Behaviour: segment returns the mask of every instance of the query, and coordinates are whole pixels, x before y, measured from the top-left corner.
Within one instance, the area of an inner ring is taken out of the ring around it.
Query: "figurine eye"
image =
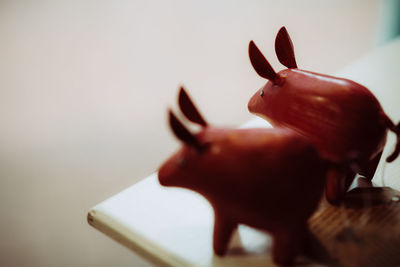
[[[184,158],[180,158],[178,161],[178,163],[177,163],[180,168],[182,168],[186,167],[187,163],[187,162]]]
[[[264,90],[261,90],[260,93],[260,95],[262,98],[264,94]]]

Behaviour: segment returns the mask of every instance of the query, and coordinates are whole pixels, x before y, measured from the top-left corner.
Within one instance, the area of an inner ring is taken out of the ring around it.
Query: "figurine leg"
[[[307,225],[303,227],[296,227],[293,229],[288,229],[280,231],[274,234],[274,241],[272,249],[272,256],[274,263],[280,266],[289,266],[293,265],[295,258],[300,251],[305,236],[308,231]]]
[[[378,154],[371,160],[361,167],[360,174],[366,178],[370,181],[371,181],[374,176],[376,170],[381,158],[383,152],[381,152]]]
[[[237,224],[232,222],[223,216],[219,215],[216,211],[215,213],[215,220],[214,229],[213,244],[214,252],[219,256],[223,256],[226,252],[231,235],[235,228],[236,228]]]
[[[339,204],[344,195],[345,191],[344,190],[344,184],[345,176],[342,171],[335,169],[331,169],[328,173],[327,175],[325,189],[325,194],[328,201],[332,204]]]
[[[355,172],[349,169],[346,170],[332,169],[328,172],[326,180],[325,191],[326,197],[329,203],[336,205],[340,203],[344,197],[347,191],[354,179],[356,174]]]

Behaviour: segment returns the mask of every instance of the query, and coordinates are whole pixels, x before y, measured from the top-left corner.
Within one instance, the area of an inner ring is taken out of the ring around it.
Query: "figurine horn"
[[[186,144],[195,148],[199,152],[203,151],[204,147],[199,141],[197,137],[191,133],[190,132],[176,117],[170,109],[169,111],[169,123],[172,130],[175,136],[180,140]]]
[[[278,58],[281,63],[282,64],[288,68],[297,68],[297,63],[296,63],[294,51],[293,44],[289,35],[285,27],[282,27],[279,31],[276,37],[275,42],[275,50]]]
[[[281,79],[258,48],[253,41],[250,41],[249,46],[249,55],[251,63],[258,75],[271,81],[275,84],[277,85],[281,84]]]
[[[205,121],[185,90],[183,86],[181,86],[180,89],[179,96],[178,100],[180,109],[187,119],[194,123],[196,123],[204,127],[208,125],[206,121]]]

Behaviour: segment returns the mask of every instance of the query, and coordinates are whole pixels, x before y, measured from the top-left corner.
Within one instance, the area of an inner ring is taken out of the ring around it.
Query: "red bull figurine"
[[[340,202],[353,180],[357,172],[371,181],[379,163],[386,140],[388,130],[393,131],[397,137],[397,143],[394,151],[386,160],[390,162],[397,158],[400,150],[400,124],[395,125],[385,113],[376,97],[365,87],[351,80],[326,75],[298,69],[294,53],[292,42],[286,29],[282,27],[278,33],[275,42],[275,51],[280,62],[288,68],[276,73],[252,40],[249,45],[249,54],[251,62],[256,72],[269,81],[249,100],[248,107],[250,112],[265,119],[275,126],[289,128],[308,139],[318,150],[322,157],[342,166],[331,173],[327,179],[326,194],[328,200],[332,203]]]
[[[184,126],[170,110],[169,113],[169,123],[173,133],[182,143],[182,147],[161,166],[158,173],[160,185],[180,187],[198,192],[209,201],[214,211],[215,219],[213,239],[213,247],[216,254],[221,256],[226,253],[231,234],[240,223],[266,231],[273,237],[272,258],[278,265],[288,265],[292,264],[308,232],[307,220],[316,209],[324,189],[325,179],[330,169],[330,163],[320,157],[313,144],[305,137],[288,128],[271,128],[249,129],[223,128],[211,126],[205,121],[183,88],[181,88],[179,95],[179,106],[186,118],[201,127],[199,132],[193,133]]]

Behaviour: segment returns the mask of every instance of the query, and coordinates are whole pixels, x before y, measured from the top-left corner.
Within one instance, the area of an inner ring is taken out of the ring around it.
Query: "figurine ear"
[[[258,48],[253,41],[250,41],[249,46],[249,55],[251,63],[257,73],[262,77],[267,79],[271,81],[275,84],[279,84],[280,82],[280,78],[278,74],[277,74],[264,56]]]
[[[169,111],[169,123],[172,130],[175,136],[180,140],[186,144],[190,146],[195,148],[199,152],[203,151],[203,150],[205,146],[201,144],[196,136],[189,132],[189,131],[176,117],[170,109]]]
[[[194,123],[196,123],[204,127],[208,125],[201,115],[198,110],[193,103],[189,96],[186,92],[183,86],[180,89],[179,96],[178,100],[180,109],[187,119]]]
[[[275,42],[275,50],[278,58],[281,63],[282,64],[288,68],[297,68],[294,51],[293,44],[287,31],[285,27],[282,27],[279,31],[276,37]]]

